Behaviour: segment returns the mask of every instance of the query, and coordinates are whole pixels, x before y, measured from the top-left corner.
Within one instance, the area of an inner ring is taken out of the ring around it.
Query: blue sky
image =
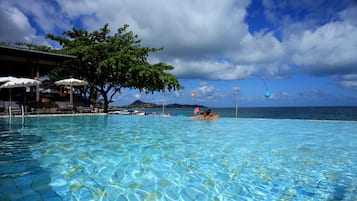
[[[144,45],[152,47],[164,47],[163,51],[150,55],[150,62],[155,63],[161,61],[172,65],[176,68],[172,73],[179,78],[180,83],[184,86],[184,90],[162,94],[146,95],[134,90],[125,90],[115,97],[113,105],[126,105],[138,99],[146,102],[165,103],[198,104],[213,107],[234,107],[236,99],[235,90],[239,86],[239,105],[244,107],[264,106],[318,106],[357,105],[357,3],[353,0],[304,0],[298,1],[276,0],[224,0],[220,1],[210,0],[155,0],[147,1],[133,0],[129,1],[121,0],[80,0],[76,1],[60,0],[0,0],[0,41],[14,42],[19,41],[55,46],[43,37],[47,33],[59,34],[74,27],[85,29],[89,31],[101,28],[104,24],[109,23],[110,29],[115,30],[125,24],[130,24],[129,29],[138,35]],[[271,94],[270,98],[264,98],[266,86]],[[192,91],[197,96],[191,97]]]

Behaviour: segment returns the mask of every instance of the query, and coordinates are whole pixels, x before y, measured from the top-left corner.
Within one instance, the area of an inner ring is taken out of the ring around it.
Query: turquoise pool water
[[[168,118],[156,117],[109,115],[102,116],[77,116],[57,117],[13,118],[10,125],[7,118],[0,119],[1,130],[0,163],[0,200],[357,200],[357,121],[321,121],[299,120],[246,119],[223,118],[212,121],[193,120],[187,117],[174,117]]]

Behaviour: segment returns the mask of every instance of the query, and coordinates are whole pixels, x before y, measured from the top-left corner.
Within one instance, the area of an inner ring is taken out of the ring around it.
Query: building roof
[[[71,55],[67,55],[47,52],[43,51],[33,50],[15,47],[4,46],[0,45],[0,76],[10,76],[8,75],[17,76],[34,77],[37,71],[37,67],[39,67],[40,75],[46,75],[57,66],[68,60],[76,59],[78,57]]]

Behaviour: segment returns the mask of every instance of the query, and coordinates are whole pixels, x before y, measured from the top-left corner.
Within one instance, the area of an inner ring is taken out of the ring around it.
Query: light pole
[[[235,90],[236,94],[236,107],[235,114],[235,118],[238,118],[238,96],[240,88],[238,85]]]
[[[163,89],[162,96],[162,113],[164,116],[165,112],[165,94],[163,93],[165,93]]]
[[[236,104],[235,113],[235,117],[238,118],[238,96],[240,88],[238,85],[234,90],[235,90],[236,96]],[[270,98],[271,95],[268,88],[266,83],[265,82],[261,77],[257,76],[255,77],[259,78],[262,81],[264,85],[266,90],[265,95],[264,93],[265,98]]]

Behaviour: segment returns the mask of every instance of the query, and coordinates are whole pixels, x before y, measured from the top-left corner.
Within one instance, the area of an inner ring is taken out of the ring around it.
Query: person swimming
[[[194,116],[191,118],[203,120],[207,120],[218,119],[219,117],[219,115],[215,114],[212,113],[211,109],[207,109],[209,110],[202,110],[204,111],[200,112],[200,115],[196,116]]]

